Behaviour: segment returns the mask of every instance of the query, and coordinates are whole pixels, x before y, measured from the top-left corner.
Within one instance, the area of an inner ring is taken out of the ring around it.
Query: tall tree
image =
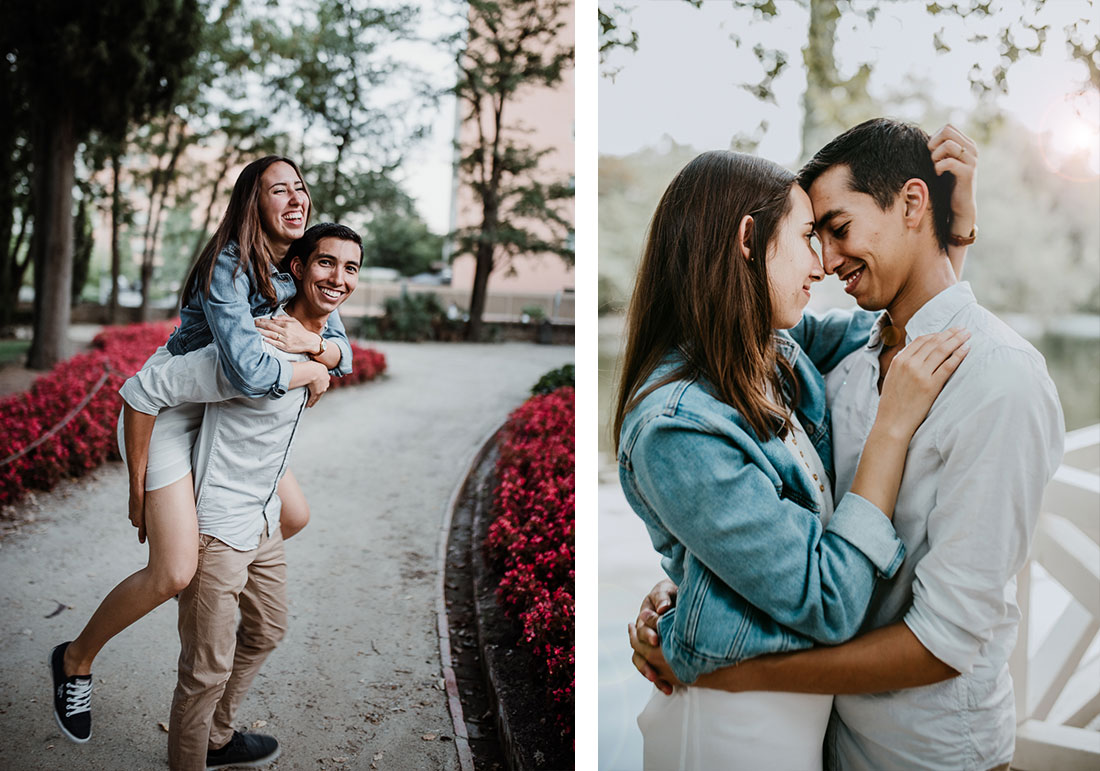
[[[0,53],[3,57],[4,86],[0,90],[0,113],[4,118],[0,123],[0,329],[5,329],[13,322],[18,293],[30,261],[27,247],[30,231],[31,148],[28,130],[29,116],[25,84],[19,76],[19,69],[12,53],[18,36],[12,25],[3,25],[0,35]]]
[[[33,150],[34,232],[32,249],[35,278],[34,337],[27,366],[39,369],[49,368],[66,354],[72,280],[74,159],[78,144],[93,128],[113,133],[151,111],[167,108],[181,77],[194,54],[201,18],[196,0],[104,0],[94,3],[67,2],[63,0],[14,0],[8,4],[8,25],[15,30],[7,55],[26,93]]]
[[[318,0],[312,12],[289,26],[269,17],[252,28],[256,49],[265,60],[265,77],[274,105],[304,121],[309,143],[303,143],[302,162],[307,167],[315,215],[336,221],[345,221],[349,214],[398,207],[403,196],[391,179],[407,148],[426,133],[424,107],[435,100],[425,85],[425,74],[409,63],[396,60],[394,42],[413,39],[419,11],[413,4],[384,5],[366,0]],[[392,82],[400,78],[406,97],[394,102]]]
[[[466,337],[471,340],[480,339],[490,272],[519,254],[554,253],[571,262],[574,255],[569,221],[563,212],[562,202],[572,197],[572,184],[565,181],[544,182],[540,177],[539,163],[553,148],[535,148],[522,140],[526,128],[511,121],[510,110],[521,97],[536,87],[551,88],[558,86],[574,59],[574,49],[559,36],[573,5],[567,0],[470,0],[466,44],[458,56],[459,77],[453,91],[465,108],[463,118],[472,129],[473,140],[459,148],[459,178],[473,191],[481,222],[458,232],[456,254],[473,254],[476,264]]]

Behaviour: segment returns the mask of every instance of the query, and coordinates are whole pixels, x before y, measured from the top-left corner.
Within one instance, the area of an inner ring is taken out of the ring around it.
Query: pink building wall
[[[539,173],[543,181],[568,181],[574,173],[574,70],[570,69],[565,72],[561,83],[555,89],[531,87],[505,108],[504,121],[506,126],[524,130],[520,140],[537,149],[548,148],[554,149],[540,160]],[[574,269],[553,253],[515,257],[512,261],[513,275],[505,268],[497,267],[489,277],[489,292],[544,292],[552,294],[575,286]],[[468,187],[460,183],[457,194],[456,227],[470,226],[480,222],[480,215]],[[475,259],[468,254],[453,260],[452,286],[458,288],[472,288],[475,270]],[[559,43],[571,46],[574,40],[574,10],[571,3],[564,11],[567,23],[560,32]],[[459,137],[464,147],[476,133],[476,126],[467,120],[460,128]],[[574,204],[571,199],[563,209],[569,222],[574,222]]]

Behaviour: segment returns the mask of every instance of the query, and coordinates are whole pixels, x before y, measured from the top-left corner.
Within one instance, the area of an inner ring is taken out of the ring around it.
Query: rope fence
[[[90,391],[83,397],[81,401],[64,416],[61,421],[52,427],[42,435],[26,446],[0,461],[0,469],[30,452],[55,435],[84,409],[95,395],[106,383],[112,374],[125,378],[129,376],[112,368],[108,362],[103,362],[104,371]]]

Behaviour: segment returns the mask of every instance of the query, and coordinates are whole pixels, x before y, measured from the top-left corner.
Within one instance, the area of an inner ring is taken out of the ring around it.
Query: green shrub
[[[384,303],[384,315],[378,319],[365,320],[361,331],[364,336],[389,340],[418,342],[428,340],[446,341],[458,339],[461,334],[463,323],[460,319],[450,320],[437,296],[432,293],[407,293],[396,297],[386,299]]]
[[[530,306],[525,306],[521,311],[522,314],[527,316],[531,322],[538,322],[547,316],[546,311],[542,306],[536,305],[532,305]]]
[[[574,364],[568,364],[559,368],[545,373],[531,389],[531,393],[535,395],[546,394],[551,392],[563,386],[575,387]]]

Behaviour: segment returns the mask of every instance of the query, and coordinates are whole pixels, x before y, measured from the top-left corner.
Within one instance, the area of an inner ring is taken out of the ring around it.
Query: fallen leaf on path
[[[347,757],[334,757],[336,756],[332,757],[332,761],[336,762],[337,763],[345,763],[349,760],[348,759]]]
[[[267,725],[267,720],[255,720],[251,726],[252,729],[262,728]]]
[[[422,736],[422,740],[429,741],[434,740],[439,737],[435,734],[429,733]]]
[[[158,725],[165,733],[169,733],[169,727],[167,723],[162,721],[158,723]]]

